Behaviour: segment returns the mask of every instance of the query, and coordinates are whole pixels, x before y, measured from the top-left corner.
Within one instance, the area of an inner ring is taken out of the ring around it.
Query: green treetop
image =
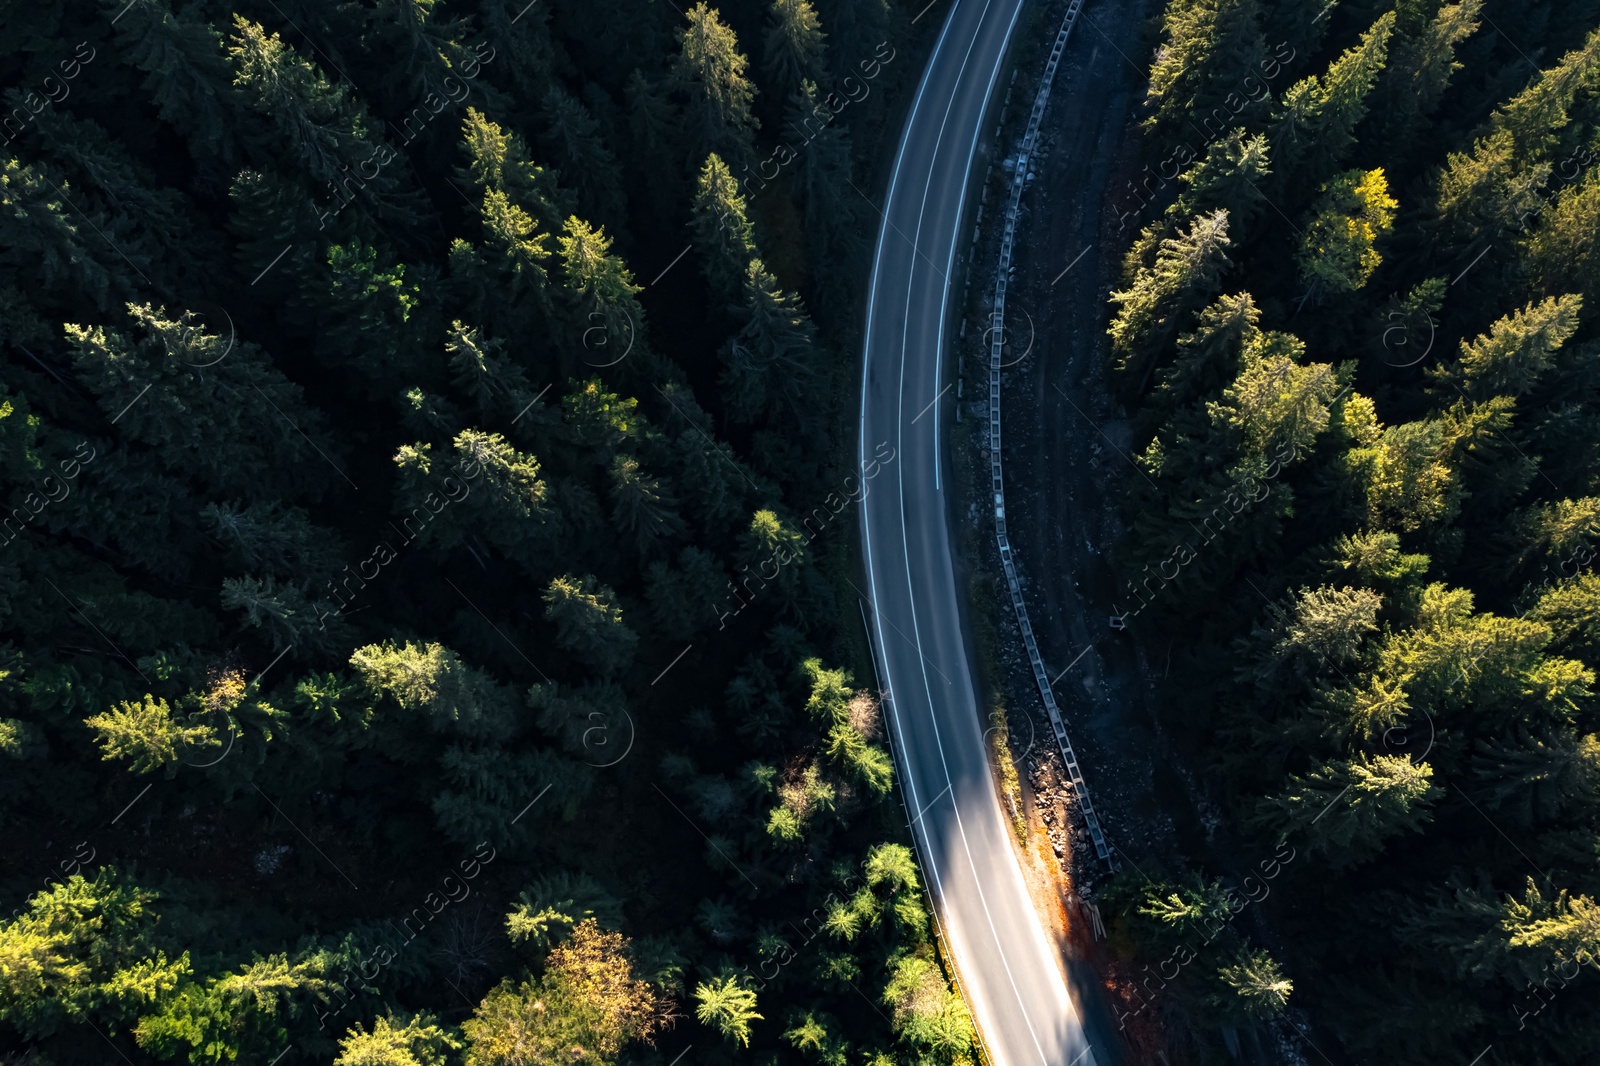
[[[672,66],[676,85],[684,92],[688,102],[686,117],[689,135],[698,154],[717,152],[741,165],[751,160],[753,135],[759,124],[752,111],[756,89],[746,74],[748,59],[739,49],[735,32],[720,19],[717,10],[702,0],[687,11],[688,23],[681,32],[679,53]]]

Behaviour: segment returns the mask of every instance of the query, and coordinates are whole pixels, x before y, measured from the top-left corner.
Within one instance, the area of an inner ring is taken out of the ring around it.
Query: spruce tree
[[[752,111],[756,89],[746,76],[747,60],[732,29],[722,22],[716,9],[702,0],[687,11],[688,24],[681,31],[679,53],[673,64],[674,84],[686,96],[686,127],[695,158],[716,152],[739,168],[753,162],[753,135],[759,124]]]
[[[1367,113],[1370,94],[1385,65],[1395,22],[1394,11],[1381,15],[1362,36],[1359,43],[1341,54],[1321,76],[1311,76],[1287,88],[1273,119],[1273,152],[1279,187],[1294,190],[1323,179],[1348,156],[1354,146],[1356,129]]]
[[[1145,128],[1164,143],[1187,139],[1194,134],[1202,143],[1237,121],[1236,112],[1225,104],[1229,95],[1245,92],[1247,78],[1257,78],[1268,49],[1262,32],[1259,0],[1178,0],[1167,7],[1162,17],[1163,40],[1150,71]],[[1248,107],[1246,118],[1256,117]]]
[[[1153,266],[1139,272],[1128,289],[1111,293],[1111,299],[1118,307],[1108,331],[1112,339],[1115,373],[1123,380],[1122,389],[1140,389],[1160,360],[1166,344],[1177,334],[1189,312],[1214,293],[1221,274],[1228,265],[1229,221],[1226,211],[1218,210],[1193,218],[1187,230],[1161,241]]]
[[[1391,231],[1398,202],[1389,196],[1385,174],[1381,169],[1365,172],[1349,170],[1324,185],[1305,228],[1298,257],[1301,276],[1311,294],[1343,295],[1362,288],[1383,261],[1377,246]]]
[[[733,175],[720,156],[713,154],[708,157],[699,175],[694,200],[691,227],[707,280],[715,297],[729,304],[736,300],[743,289],[750,264],[757,254],[753,228],[747,216],[746,202]]]
[[[1583,299],[1574,293],[1533,303],[1494,322],[1488,333],[1461,343],[1459,363],[1435,369],[1435,377],[1464,389],[1469,396],[1482,401],[1498,395],[1522,396],[1533,388],[1541,375],[1552,367],[1556,354],[1578,328]]]
[[[772,80],[771,90],[781,99],[785,99],[806,80],[817,82],[826,80],[826,69],[824,65],[824,35],[816,10],[808,0],[771,0],[764,42],[765,65]]]
[[[637,635],[623,620],[623,614],[611,589],[601,584],[591,574],[581,578],[568,574],[552,579],[542,595],[545,606],[544,616],[556,626],[557,643],[603,674],[615,674],[625,669],[632,661]]]
[[[1405,832],[1417,832],[1431,817],[1430,807],[1444,791],[1432,783],[1432,768],[1426,763],[1413,763],[1410,756],[1362,755],[1351,761],[1337,761],[1316,767],[1305,777],[1292,777],[1286,792],[1261,807],[1260,821],[1297,841],[1304,839],[1308,850],[1326,855],[1338,866],[1364,861],[1378,852],[1386,839]]]
[[[541,116],[547,144],[553,149],[551,156],[559,172],[567,176],[566,184],[580,189],[580,201],[588,215],[619,225],[623,218],[623,199],[619,181],[616,159],[602,137],[599,125],[582,102],[558,86],[551,86],[544,98]]]

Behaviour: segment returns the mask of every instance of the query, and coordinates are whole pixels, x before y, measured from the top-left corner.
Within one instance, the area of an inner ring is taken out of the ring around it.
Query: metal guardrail
[[[1092,803],[1039,652],[1021,592],[1007,531],[1002,471],[1000,391],[1005,302],[1020,201],[1056,70],[1084,0],[1072,0],[1065,14],[1040,82],[1013,170],[1005,212],[990,331],[990,371],[989,414],[990,458],[997,542],[1012,601],[1032,670],[1097,856],[1115,868],[1116,864]]]

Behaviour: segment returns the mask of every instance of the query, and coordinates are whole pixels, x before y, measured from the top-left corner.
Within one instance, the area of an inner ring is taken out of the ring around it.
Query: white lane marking
[[[1048,1066],[1049,1060],[1044,1051],[1002,944],[976,866],[958,804],[954,808],[955,820],[972,876],[974,889],[983,908],[1001,963],[1005,970],[1020,1012],[1042,1063]],[[929,719],[947,781],[954,788],[933,705],[931,686],[924,665],[922,673],[929,709]],[[909,548],[905,526],[902,521],[901,531],[907,583],[907,596],[910,601],[913,632],[921,655],[920,634],[909,562]],[[904,395],[907,337],[912,286],[908,284],[906,313],[903,317],[901,330],[900,405],[899,416],[903,425],[904,415]],[[975,126],[959,193],[963,204],[979,137],[983,128],[981,119]],[[936,351],[935,381],[939,371],[949,287],[947,283],[942,291]],[[932,182],[932,171],[930,167],[918,213],[918,221],[913,240],[913,248],[917,247],[920,240],[929,192]],[[952,93],[939,129],[931,158],[937,158],[956,97]],[[1005,49],[1003,45],[995,57],[989,85],[984,96],[985,103],[992,98],[993,87],[1003,64]],[[978,32],[974,32],[954,83],[960,84],[977,41]],[[934,444],[936,491],[940,488],[938,433],[935,425]],[[1002,45],[1009,39],[1020,13],[1020,3],[1014,9],[1011,22],[1002,38]],[[904,515],[904,474],[902,470],[896,480],[900,491],[901,511]],[[1026,893],[1014,862],[1006,865],[1011,866],[1016,889]],[[950,254],[952,263],[960,227],[953,227]],[[980,33],[991,2],[985,0],[985,5],[977,20]],[[1036,939],[1043,945],[1043,933],[1038,929],[1036,915],[1033,924]],[[1068,1001],[1068,1016],[1075,1016]],[[915,277],[915,265],[913,261],[911,277]],[[924,826],[922,837],[928,839]]]
[[[858,461],[862,470],[866,468],[866,424],[877,287],[884,265],[883,250],[890,227],[886,213],[880,212],[881,223],[869,288],[868,317],[863,354],[859,427]],[[893,683],[877,597],[877,585],[872,556],[869,507],[860,508],[862,534],[874,625],[879,653],[884,663],[883,687],[897,738],[904,738],[904,732],[899,713],[899,701],[894,698]],[[905,126],[907,133],[913,128],[925,91],[954,21],[954,6],[942,26],[934,48],[924,69]],[[914,852],[934,901],[933,916],[937,933],[942,923],[939,917],[944,892],[925,845]],[[885,203],[892,203],[909,142],[909,136],[902,136],[897,151]],[[903,773],[903,791],[908,793],[911,805],[918,803],[914,774]],[[897,745],[901,750],[901,764],[909,768],[910,762],[904,741],[900,739]]]

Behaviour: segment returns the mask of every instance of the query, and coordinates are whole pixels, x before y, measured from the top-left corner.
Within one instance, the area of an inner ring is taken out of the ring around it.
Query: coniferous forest
[[[0,815],[6,914],[0,927],[0,1060],[33,1066],[108,1061],[412,1066],[695,1061],[970,1063],[973,1029],[940,964],[869,678],[852,677],[848,551],[857,503],[892,447],[859,472],[842,419],[873,210],[864,190],[895,113],[887,99],[918,72],[912,14],[884,0],[615,0],[383,0],[318,4],[301,0],[8,1],[0,30],[0,469],[7,507],[0,544]]]
[[[1214,867],[1125,870],[1109,894],[1118,912],[1112,939],[1151,974],[1126,1012],[1155,1012],[1204,1057],[1227,1060],[1216,1027],[1303,1023],[1305,1062],[1570,1064],[1600,1060],[1600,702],[1600,582],[1593,565],[1600,534],[1600,5],[1590,0],[1488,0],[1310,3],[1263,0],[1174,0],[1155,24],[1138,175],[1113,194],[1127,256],[1109,308],[1110,381],[1135,426],[1116,605],[1156,666],[1171,656],[1159,714],[1203,772],[1237,838]]]

